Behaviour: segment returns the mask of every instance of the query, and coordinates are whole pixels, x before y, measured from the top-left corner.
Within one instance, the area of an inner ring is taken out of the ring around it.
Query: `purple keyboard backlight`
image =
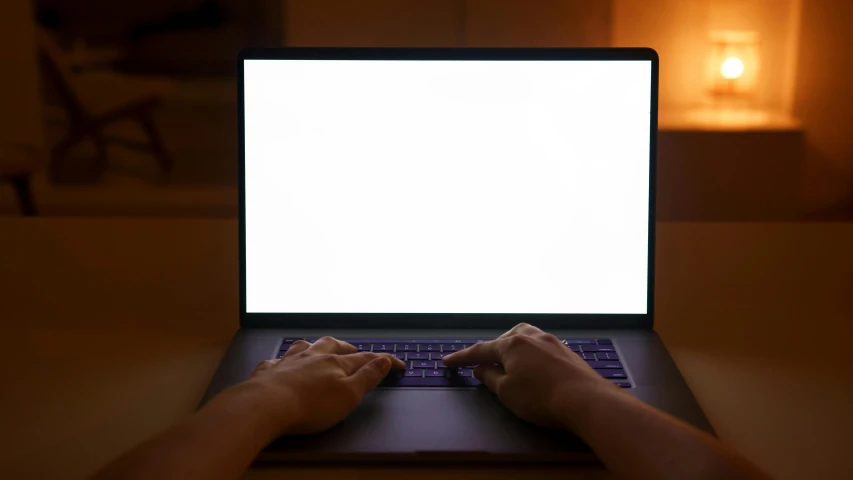
[[[373,340],[369,339],[353,340],[343,339],[363,351],[391,354],[406,363],[407,369],[402,371],[392,371],[380,386],[385,387],[467,387],[480,385],[471,368],[446,368],[442,361],[445,356],[468,347],[485,339],[435,340]],[[621,388],[629,388],[633,386],[611,339],[566,339],[562,341],[570,351],[584,359],[599,375],[612,381]],[[282,358],[294,341],[300,338],[285,338],[282,342],[275,358]],[[316,339],[309,338],[304,340],[311,342]]]

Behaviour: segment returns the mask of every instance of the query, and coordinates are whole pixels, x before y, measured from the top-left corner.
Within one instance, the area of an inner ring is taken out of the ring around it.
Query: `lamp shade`
[[[715,31],[710,33],[710,45],[708,61],[708,89],[711,94],[717,96],[750,96],[756,92],[760,70],[759,37],[756,32],[732,31]]]

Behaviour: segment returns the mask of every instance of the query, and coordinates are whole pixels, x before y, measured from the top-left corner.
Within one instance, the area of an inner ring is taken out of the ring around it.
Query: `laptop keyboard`
[[[386,353],[393,355],[406,363],[407,367],[404,371],[392,371],[380,386],[389,387],[437,387],[476,386],[481,383],[473,376],[472,368],[447,368],[441,361],[444,356],[485,340],[480,339],[446,340],[399,340],[341,339],[357,347],[359,351]],[[563,339],[565,346],[586,361],[598,374],[624,388],[632,388],[631,383],[613,344],[610,339]],[[275,358],[281,358],[296,339],[312,342],[317,339],[293,338],[284,338]]]

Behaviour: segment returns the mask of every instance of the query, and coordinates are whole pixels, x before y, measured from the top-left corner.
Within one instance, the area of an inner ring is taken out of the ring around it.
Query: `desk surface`
[[[0,401],[0,478],[82,478],[123,451],[193,411],[237,324],[236,222],[222,220],[0,219],[0,316],[4,329],[0,342],[0,372],[4,385]],[[662,224],[658,226],[656,327],[720,437],[777,478],[850,478],[849,449],[853,442],[853,376],[845,352],[853,337],[853,224]],[[414,469],[403,466],[256,468],[246,476],[254,478],[292,478],[297,472],[337,478],[345,467],[352,478],[434,478],[436,474],[481,478],[529,476],[529,467],[435,466]],[[541,478],[606,478],[599,470],[541,466]]]

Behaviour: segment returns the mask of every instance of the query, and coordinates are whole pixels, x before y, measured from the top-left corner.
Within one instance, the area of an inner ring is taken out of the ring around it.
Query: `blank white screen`
[[[244,69],[245,147],[246,283],[247,312],[413,313],[646,313],[647,296],[651,61],[378,61],[246,60]]]

